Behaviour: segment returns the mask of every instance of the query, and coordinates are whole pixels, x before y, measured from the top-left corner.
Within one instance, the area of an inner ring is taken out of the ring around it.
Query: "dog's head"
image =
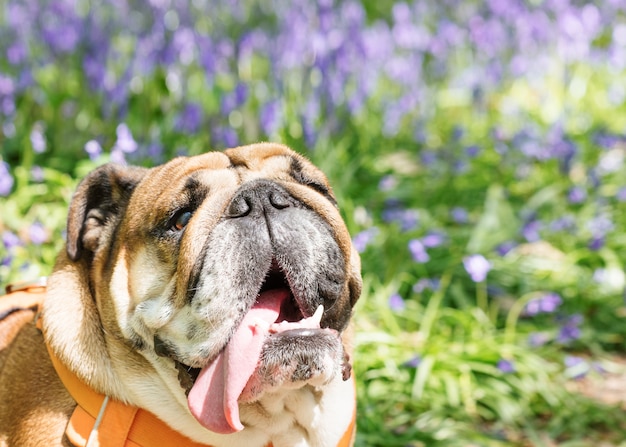
[[[180,371],[181,393],[189,393],[189,404],[199,421],[212,430],[226,432],[241,428],[238,420],[225,409],[227,422],[206,422],[206,408],[192,408],[210,405],[232,407],[232,402],[207,403],[212,385],[221,380],[232,395],[225,400],[254,399],[260,390],[251,388],[251,377],[263,367],[263,362],[275,361],[267,347],[269,338],[283,336],[279,343],[293,356],[304,350],[326,349],[310,335],[340,334],[346,327],[361,290],[359,259],[340,215],[335,198],[325,176],[306,159],[282,145],[260,144],[178,159],[152,169],[104,165],[83,179],[72,201],[68,221],[67,255],[71,261],[88,267],[90,293],[95,296],[104,330],[120,337],[148,359],[158,356],[172,360]]]

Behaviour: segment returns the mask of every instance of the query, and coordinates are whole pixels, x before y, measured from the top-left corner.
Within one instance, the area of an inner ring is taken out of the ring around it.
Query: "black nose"
[[[266,215],[295,205],[296,201],[283,187],[274,182],[262,179],[249,182],[243,185],[237,192],[227,208],[226,213],[226,217],[236,218],[248,216]]]

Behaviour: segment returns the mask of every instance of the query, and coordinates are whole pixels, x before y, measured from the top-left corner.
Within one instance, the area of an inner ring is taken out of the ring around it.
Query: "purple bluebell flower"
[[[8,117],[13,115],[16,109],[14,97],[5,97],[1,98],[0,105],[0,112],[4,115]],[[4,131],[6,133],[7,133],[5,129]]]
[[[213,130],[213,137],[217,143],[223,147],[232,147],[237,146],[238,142],[238,137],[236,132],[232,128],[228,127],[214,127]]]
[[[54,2],[47,14],[42,15],[41,32],[40,38],[45,44],[49,46],[53,53],[72,53],[81,39],[81,22],[76,15],[72,7],[62,2]]]
[[[30,139],[33,150],[37,153],[41,153],[45,152],[46,148],[46,140],[45,140],[43,124],[39,122],[36,122],[30,134]]]
[[[239,82],[236,86],[234,91],[236,100],[238,106],[244,104],[248,97],[248,93],[249,89],[248,85],[242,82]]]
[[[518,245],[515,241],[506,241],[501,243],[496,246],[496,251],[500,256],[504,256],[510,252],[512,250]]]
[[[86,143],[84,147],[84,151],[88,154],[91,160],[95,160],[101,155],[103,150],[99,142],[95,140],[91,140]]]
[[[468,156],[472,158],[477,156],[479,154],[480,150],[479,146],[473,145],[466,148],[465,151]]]
[[[533,159],[542,160],[549,158],[549,155],[545,148],[541,143],[534,139],[529,139],[521,142],[519,148],[521,152],[529,158]]]
[[[604,131],[596,133],[593,137],[593,141],[604,149],[611,149],[615,147],[621,140],[620,136]],[[624,27],[625,32],[626,31],[626,27]]]
[[[234,110],[240,107],[244,104],[247,99],[248,95],[248,87],[245,83],[239,82],[235,87],[233,91],[229,92],[222,97],[221,102],[221,109],[222,113],[227,115]]]
[[[431,150],[422,150],[420,154],[420,158],[422,163],[426,166],[431,166],[435,164],[437,160],[437,153]]]
[[[452,129],[452,134],[451,136],[452,140],[456,141],[460,141],[461,139],[465,134],[465,130],[463,126],[458,125],[454,125]]]
[[[39,222],[35,222],[30,226],[28,231],[30,242],[36,245],[40,245],[48,240],[48,233],[44,226]]]
[[[163,162],[165,158],[164,149],[162,143],[158,142],[151,142],[147,147],[146,151],[147,155],[154,163],[159,164]]]
[[[419,211],[411,209],[406,209],[408,210],[403,210],[399,217],[398,222],[400,223],[400,227],[402,231],[409,231],[417,227],[419,220]]]
[[[382,217],[385,222],[394,222],[399,224],[402,231],[409,231],[417,226],[419,219],[419,214],[417,210],[409,209],[405,209],[399,201],[393,200],[387,200],[385,208],[382,213]]]
[[[395,23],[411,23],[413,15],[410,8],[408,4],[403,2],[398,3],[394,3],[392,10],[392,16]]]
[[[521,231],[523,237],[529,242],[536,242],[541,240],[541,236],[539,232],[541,230],[542,226],[541,222],[533,219],[527,222],[523,227]]]
[[[498,361],[496,366],[498,370],[505,374],[515,373],[516,371],[515,365],[513,361],[502,358]]]
[[[21,240],[16,234],[11,231],[6,230],[2,232],[2,238],[3,244],[6,249],[10,251],[15,247],[21,246],[24,244]]]
[[[404,310],[406,306],[404,300],[398,293],[393,293],[389,298],[389,302],[388,302],[390,310],[397,312]]]
[[[563,302],[561,296],[555,293],[548,293],[542,297],[539,301],[540,302],[539,307],[541,312],[546,313],[552,313],[556,311]]]
[[[15,42],[8,47],[6,53],[8,62],[13,65],[17,65],[22,63],[27,59],[28,55],[27,47],[20,42]]]
[[[466,209],[462,207],[454,207],[451,211],[451,216],[454,222],[455,222],[459,224],[464,224],[469,222],[469,215]]]
[[[481,282],[485,280],[489,271],[491,270],[492,265],[484,256],[479,254],[467,256],[463,259],[463,264],[465,269],[470,276],[473,282]]]
[[[413,292],[417,293],[421,293],[426,290],[432,288],[431,281],[430,279],[426,278],[422,278],[419,280],[414,284],[412,288]]]
[[[425,263],[429,261],[430,257],[425,248],[422,242],[418,239],[413,239],[409,241],[408,247],[411,255],[414,261],[420,263]]]
[[[446,235],[442,232],[435,231],[431,231],[421,238],[422,244],[423,242],[424,247],[428,248],[432,248],[440,246],[444,244],[447,240]]]
[[[180,131],[193,134],[199,130],[202,123],[203,117],[203,113],[202,108],[199,104],[189,103],[184,108],[178,117],[176,123],[176,128]]]
[[[422,278],[415,283],[412,288],[413,292],[417,293],[421,293],[426,290],[432,290],[434,291],[438,289],[440,284],[440,279],[436,278]]]
[[[533,316],[542,313],[554,313],[559,307],[563,301],[561,297],[557,293],[551,292],[543,295],[537,298],[530,300],[526,305],[524,309],[524,314],[528,316]]]
[[[573,215],[565,215],[552,221],[549,225],[550,230],[558,232],[561,231],[573,231],[576,227],[576,221]]]
[[[591,233],[593,238],[602,238],[614,229],[615,225],[608,215],[604,214],[599,214],[601,215],[596,216],[587,222],[587,227]]]
[[[16,88],[14,80],[10,77],[2,74],[0,74],[0,97],[10,97],[15,94]]]
[[[606,241],[604,236],[593,236],[587,245],[590,250],[593,251],[597,251],[604,247]]]
[[[0,161],[0,196],[8,196],[13,188],[14,179],[10,172],[8,163],[4,162],[5,161]]]
[[[34,182],[39,183],[43,182],[44,178],[44,171],[42,167],[37,165],[34,165],[31,169],[31,178]]]
[[[390,174],[383,176],[379,182],[378,186],[379,190],[384,191],[390,191],[394,189],[397,185],[397,179],[394,175]]]
[[[411,368],[418,368],[421,363],[422,359],[421,355],[416,355],[411,358],[405,362],[404,361],[403,366]]]
[[[572,163],[577,152],[577,149],[573,142],[568,139],[560,139],[554,143],[550,149],[550,156],[558,160],[561,173],[567,173],[570,171]]]
[[[567,373],[570,378],[577,379],[583,378],[589,371],[589,365],[587,361],[583,358],[578,356],[566,355],[564,359],[564,364]]]
[[[580,204],[584,202],[587,198],[587,193],[586,189],[581,186],[573,186],[568,192],[568,201],[572,204]]]
[[[82,61],[82,65],[83,71],[91,88],[96,91],[102,91],[104,88],[104,83],[107,73],[105,61],[103,60],[105,56],[100,57],[95,53],[93,54],[86,54]]]
[[[565,320],[563,321],[556,339],[557,342],[561,344],[566,344],[579,339],[582,333],[580,326],[583,322],[583,317],[579,314],[575,314],[565,318]]]
[[[125,165],[126,163],[126,158],[124,152],[118,147],[114,146],[111,151],[110,156],[111,163],[112,162],[118,164]]]
[[[461,174],[467,172],[469,169],[469,164],[466,160],[461,160],[461,159],[454,161],[452,165],[454,174]]]
[[[272,100],[262,106],[259,113],[259,121],[262,132],[266,135],[269,136],[275,135],[280,129],[283,124],[283,118],[282,103],[278,100]]]
[[[541,313],[540,306],[540,300],[538,299],[534,299],[532,300],[531,300],[527,303],[526,304],[524,308],[524,314],[529,316],[533,316],[538,314]]]
[[[376,227],[371,227],[356,234],[353,238],[353,244],[356,250],[360,253],[364,252],[367,247],[374,239],[379,232],[379,229]]]
[[[124,123],[122,123],[117,126],[116,132],[117,138],[113,150],[117,149],[126,154],[135,152],[138,147],[137,141],[136,143],[131,132],[127,125]]]

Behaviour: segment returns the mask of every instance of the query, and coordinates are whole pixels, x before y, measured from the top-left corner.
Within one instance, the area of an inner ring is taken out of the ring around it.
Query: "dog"
[[[63,367],[83,385],[113,401],[150,414],[194,445],[262,447],[305,446],[336,446],[342,439],[354,442],[355,388],[350,366],[352,347],[351,315],[362,288],[360,261],[325,175],[303,156],[280,144],[262,143],[189,157],[179,157],[153,169],[107,164],[92,171],[79,184],[69,206],[66,243],[49,278],[37,330],[32,323],[22,328],[11,351],[0,353],[0,357],[0,446],[72,446],[65,427],[78,406],[58,370]]]

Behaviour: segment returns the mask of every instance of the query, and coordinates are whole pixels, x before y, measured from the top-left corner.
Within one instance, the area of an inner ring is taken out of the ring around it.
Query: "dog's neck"
[[[117,371],[111,360],[116,355],[138,356],[125,343],[100,329],[98,333],[83,334],[84,328],[102,328],[95,303],[91,297],[89,287],[82,278],[88,277],[82,269],[87,269],[79,263],[55,272],[49,280],[48,294],[51,298],[45,300],[43,314],[43,330],[46,342],[55,357],[80,381],[87,385],[96,393],[106,394],[112,398],[139,407],[152,409],[158,418],[165,421],[178,431],[197,441],[218,447],[224,445],[240,445],[264,447],[270,442],[275,447],[295,445],[325,445],[318,437],[323,433],[333,432],[330,438],[341,439],[340,443],[333,445],[349,446],[353,437],[356,399],[353,379],[345,382],[339,377],[320,392],[308,386],[298,390],[288,390],[265,396],[255,404],[241,404],[241,415],[246,424],[246,430],[230,435],[220,435],[214,434],[201,427],[186,409],[186,402],[175,392],[179,386],[173,367],[172,377],[149,376],[146,381],[145,368],[157,370],[147,359],[140,357],[136,368],[124,371]],[[75,321],[74,325],[67,325],[66,321]],[[93,343],[93,339],[99,339],[103,343]],[[167,361],[156,357],[153,361]],[[81,294],[89,295],[81,300]],[[91,308],[84,303],[93,303]]]
[[[171,428],[151,413],[142,409],[114,400],[94,391],[86,385],[62,363],[48,347],[51,360],[62,382],[77,403],[77,407],[71,417],[66,430],[67,438],[75,445],[82,445],[86,439],[88,444],[93,439],[96,445],[108,446],[127,445],[127,441],[137,446],[177,447],[183,445],[189,447],[207,447],[207,445],[197,443]],[[317,430],[310,430],[314,425],[314,406],[302,404],[311,397],[309,388],[301,390],[283,390],[280,395],[272,395],[248,406],[248,414],[254,414],[260,419],[270,417],[274,414],[292,414],[295,418],[289,430],[275,433],[276,438],[270,443],[261,442],[268,447],[276,447],[300,444],[303,440],[306,445],[323,445],[317,438]],[[346,447],[351,446],[354,434],[356,413],[352,417],[337,446]],[[253,431],[247,434],[257,439],[264,439],[255,435]],[[338,418],[346,417],[339,413]],[[342,380],[338,385],[344,385]],[[231,440],[226,443],[231,446]]]

